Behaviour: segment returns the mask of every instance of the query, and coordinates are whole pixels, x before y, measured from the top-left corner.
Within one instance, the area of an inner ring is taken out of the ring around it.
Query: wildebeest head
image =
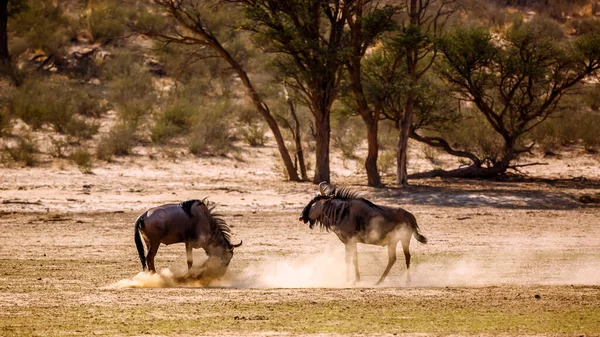
[[[322,215],[325,203],[330,200],[333,195],[334,195],[335,189],[330,188],[326,182],[321,182],[319,185],[319,194],[308,203],[304,208],[299,219],[300,222],[309,223],[309,228],[312,229],[315,223]]]

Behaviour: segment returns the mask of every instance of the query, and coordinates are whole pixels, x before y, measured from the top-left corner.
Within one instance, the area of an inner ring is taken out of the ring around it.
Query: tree
[[[8,37],[7,33],[8,25],[8,0],[0,0],[0,67],[4,68],[5,67],[10,64],[10,56],[8,48]]]
[[[310,110],[315,120],[314,135],[316,139],[316,162],[313,182],[329,181],[330,177],[329,155],[330,135],[331,131],[330,116],[332,105],[338,95],[338,91],[347,50],[347,39],[345,39],[345,27],[352,1],[348,0],[343,1],[261,0],[228,0],[244,6],[249,21],[244,27],[255,34],[255,39],[266,52],[277,53],[280,57],[275,61],[290,88],[301,94],[305,104]]]
[[[549,33],[546,21],[535,21],[512,27],[503,38],[494,38],[485,28],[460,28],[444,37],[440,46],[443,57],[442,76],[452,88],[458,98],[471,102],[491,133],[495,134],[500,141],[499,149],[483,156],[467,151],[462,151],[465,157],[471,158],[472,162],[470,166],[449,171],[440,170],[414,175],[416,177],[446,176],[469,177],[493,177],[520,166],[513,163],[520,155],[531,150],[534,144],[523,145],[523,135],[542,123],[556,111],[562,98],[572,92],[576,85],[600,70],[600,34],[588,34],[571,41]],[[447,140],[440,138],[439,144],[449,147]]]
[[[255,87],[243,65],[235,58],[208,26],[204,16],[208,6],[202,5],[202,1],[192,0],[153,0],[154,4],[166,15],[174,21],[172,25],[156,25],[155,21],[152,26],[140,20],[139,25],[136,29],[144,34],[167,44],[172,43],[177,43],[197,46],[201,49],[209,49],[215,54],[211,57],[219,57],[229,64],[240,79],[254,105],[273,133],[281,156],[287,171],[290,181],[301,181],[292,161],[279,127],[269,108]]]
[[[402,50],[398,55],[404,56],[406,75],[408,82],[404,112],[400,127],[401,127],[398,143],[397,160],[397,184],[404,185],[408,184],[407,168],[407,162],[408,140],[412,133],[413,116],[417,102],[419,83],[422,78],[429,70],[436,58],[437,54],[433,42],[440,33],[448,18],[453,12],[452,6],[456,4],[457,0],[406,0],[408,20],[401,28],[397,41],[397,46]]]
[[[378,187],[382,185],[377,165],[379,148],[378,141],[378,126],[381,114],[381,110],[376,100],[371,103],[363,85],[364,72],[361,64],[368,48],[372,47],[382,33],[392,30],[394,26],[393,17],[398,11],[399,7],[386,6],[379,8],[378,3],[371,4],[371,1],[359,1],[355,2],[351,8],[351,14],[348,18],[348,24],[350,31],[350,38],[351,52],[346,64],[350,79],[350,86],[356,101],[356,107],[367,129],[368,152],[365,164],[369,186]]]

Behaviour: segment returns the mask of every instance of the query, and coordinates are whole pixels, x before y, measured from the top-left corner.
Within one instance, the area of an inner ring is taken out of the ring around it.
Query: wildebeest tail
[[[413,234],[416,240],[424,244],[428,243],[428,239],[424,236],[420,234],[418,225],[416,219],[413,215],[409,213],[410,223],[410,224],[413,229]]]
[[[146,268],[146,261],[144,249],[144,246],[141,239],[140,234],[140,229],[142,229],[144,225],[143,214],[136,220],[134,231],[134,238],[139,257],[144,271]]]

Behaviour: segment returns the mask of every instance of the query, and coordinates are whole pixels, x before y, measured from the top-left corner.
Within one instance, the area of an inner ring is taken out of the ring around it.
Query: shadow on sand
[[[600,194],[600,179],[575,178],[571,179],[544,179],[511,177],[499,180],[449,179],[421,180],[422,185],[418,183],[402,188],[392,186],[381,189],[373,190],[365,196],[388,204],[399,203],[454,207],[488,207],[512,209],[550,209],[565,210],[583,207],[600,207],[599,203],[586,203],[582,196]]]

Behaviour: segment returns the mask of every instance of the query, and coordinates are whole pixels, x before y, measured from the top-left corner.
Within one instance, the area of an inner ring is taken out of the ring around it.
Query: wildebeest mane
[[[347,200],[354,199],[360,200],[364,202],[370,206],[370,207],[378,209],[381,209],[381,207],[375,204],[369,200],[362,197],[360,197],[359,193],[356,192],[346,188],[334,188],[332,192],[329,196],[330,197],[333,195],[335,199]]]
[[[231,229],[222,218],[222,215],[214,212],[216,205],[210,205],[206,197],[204,200],[193,199],[182,202],[179,205],[189,217],[193,217],[191,210],[192,206],[197,202],[206,207],[206,216],[210,226],[211,239],[216,239],[217,242],[223,241],[227,248],[231,248]],[[197,231],[195,230],[196,222],[194,226],[186,231],[186,238],[195,238]]]
[[[222,215],[218,213],[214,213],[213,211],[217,205],[208,206],[208,202],[206,202],[208,211],[207,216],[211,229],[211,238],[216,239],[219,241],[223,241],[228,249],[232,249],[231,238],[231,230],[229,226],[222,217]]]
[[[190,200],[184,201],[179,204],[179,205],[184,211],[188,216],[193,217],[192,213],[191,212],[191,208],[193,205],[193,204],[197,202],[204,203],[203,201],[196,199],[192,199]]]
[[[364,198],[360,197],[358,193],[346,188],[336,188],[334,187],[328,195],[322,195],[315,197],[307,207],[303,211],[303,217],[308,218],[308,213],[313,203],[319,200],[328,199],[328,201],[324,204],[322,214],[316,221],[322,229],[329,231],[330,228],[339,224],[345,217],[349,216],[350,210],[350,206],[346,201],[355,200],[359,200],[365,203],[372,208],[380,209],[379,206]],[[366,219],[358,216],[355,220],[357,232],[365,229],[367,223]],[[335,202],[335,200],[339,200],[343,202]]]

